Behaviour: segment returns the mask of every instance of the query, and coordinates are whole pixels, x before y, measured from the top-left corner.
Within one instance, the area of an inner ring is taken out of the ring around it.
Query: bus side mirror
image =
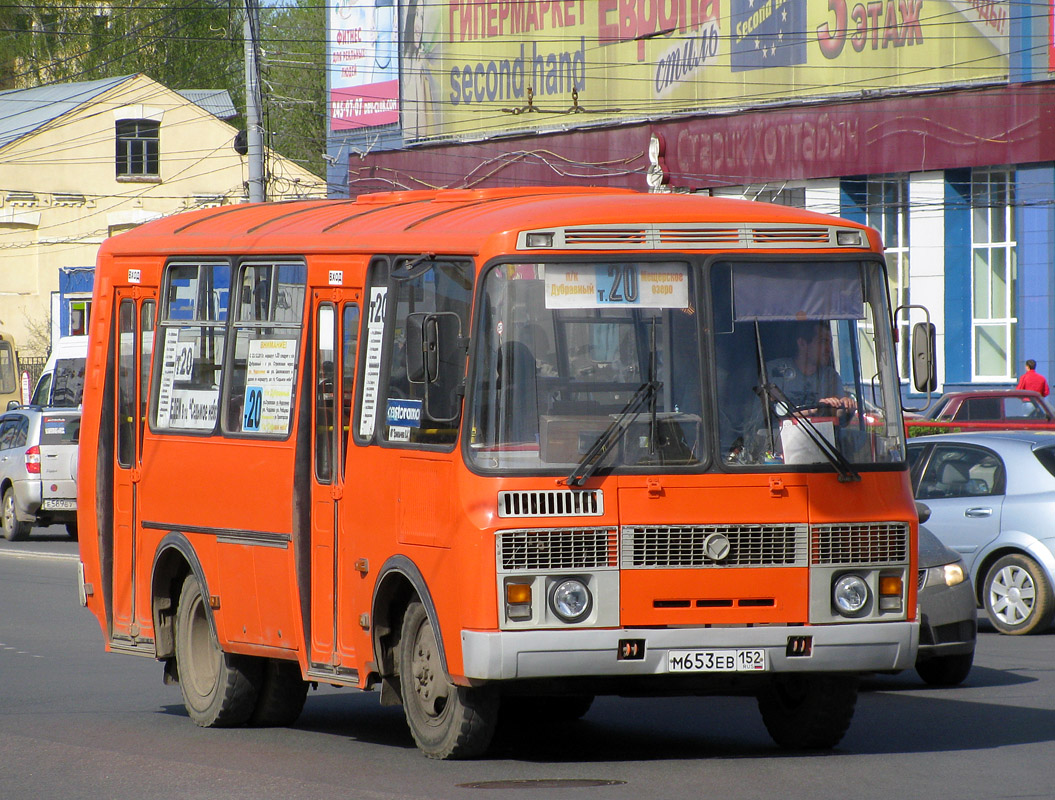
[[[428,315],[420,313],[408,315],[406,331],[406,362],[407,379],[413,383],[424,383],[426,378],[425,355],[425,325]]]
[[[440,312],[431,314],[419,313],[408,315],[406,331],[406,352],[408,381],[425,385],[424,411],[430,419],[437,422],[452,421],[458,417],[459,390],[464,366],[464,343],[461,337],[461,320],[457,314],[450,312]]]
[[[916,391],[929,393],[935,391],[937,385],[936,378],[936,329],[933,323],[926,322],[913,324],[911,344],[913,381]]]

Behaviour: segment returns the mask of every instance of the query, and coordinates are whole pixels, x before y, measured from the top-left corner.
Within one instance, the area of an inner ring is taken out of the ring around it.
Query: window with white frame
[[[908,182],[907,175],[879,176],[869,180],[866,189],[866,223],[880,232],[884,245],[889,289],[892,308],[911,303],[909,280],[909,243]],[[899,329],[898,358],[900,375],[904,377],[910,374],[911,364],[910,325],[906,314],[897,322]]]
[[[1016,362],[1015,345],[1017,314],[1015,303],[1017,272],[1014,215],[1015,200],[1013,168],[973,169],[971,182],[972,284],[972,351],[973,379],[981,381],[1005,381],[1013,379]]]

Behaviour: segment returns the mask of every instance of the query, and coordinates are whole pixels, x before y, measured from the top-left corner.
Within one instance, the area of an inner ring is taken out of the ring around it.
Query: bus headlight
[[[863,611],[869,599],[869,590],[865,581],[857,575],[849,574],[836,579],[833,589],[833,600],[837,611],[845,616],[856,616]]]
[[[588,587],[583,580],[576,578],[570,578],[554,583],[549,593],[549,605],[554,614],[563,621],[569,623],[580,622],[588,616],[592,608],[592,596]]]

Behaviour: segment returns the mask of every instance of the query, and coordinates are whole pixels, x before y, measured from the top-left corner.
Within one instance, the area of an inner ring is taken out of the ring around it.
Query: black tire
[[[65,525],[69,538],[74,541],[78,541],[78,524],[75,520],[71,522],[67,522]]]
[[[1051,626],[1055,613],[1051,584],[1039,564],[1027,556],[1019,554],[1009,554],[996,561],[986,575],[983,591],[984,604],[990,620],[1000,633],[1018,635],[1044,632]]]
[[[15,499],[13,487],[9,487],[3,492],[2,503],[2,527],[4,538],[10,541],[17,541],[25,539],[29,536],[33,523],[18,521],[15,511]]]
[[[263,675],[257,702],[249,721],[252,725],[260,727],[284,727],[294,724],[303,710],[309,685],[301,676],[298,662],[272,659],[267,659],[263,667]]]
[[[189,574],[183,585],[176,614],[176,658],[180,689],[189,715],[196,724],[203,727],[233,727],[246,723],[256,707],[262,676],[262,662],[258,659],[225,653],[220,649],[210,621],[208,608],[196,578]]]
[[[915,668],[919,677],[931,686],[949,687],[961,684],[967,677],[973,665],[974,650],[966,654],[939,656],[922,661],[917,663]]]
[[[776,675],[758,695],[758,704],[765,726],[775,742],[785,749],[829,749],[837,745],[846,733],[854,713],[858,691],[858,678],[854,676],[786,674]]]
[[[594,700],[593,695],[543,696],[529,696],[513,695],[502,698],[500,712],[501,724],[530,724],[539,725],[551,722],[573,722],[582,718],[590,709]]]
[[[415,601],[410,604],[404,617],[399,648],[400,683],[405,716],[412,735],[420,750],[429,758],[444,759],[472,758],[483,754],[490,744],[496,728],[499,704],[497,695],[492,689],[463,687],[452,684],[447,676],[440,654],[436,632],[422,605]]]

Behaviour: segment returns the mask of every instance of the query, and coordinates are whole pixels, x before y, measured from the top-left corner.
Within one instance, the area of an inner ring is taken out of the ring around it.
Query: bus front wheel
[[[776,743],[785,749],[828,749],[838,744],[848,728],[854,712],[858,691],[858,679],[854,676],[792,674],[776,674],[758,695],[758,704],[765,726]]]
[[[180,688],[189,717],[201,727],[233,727],[247,722],[255,709],[262,677],[260,660],[226,653],[220,649],[209,619],[206,601],[196,578],[190,574],[183,584],[176,615],[176,660]]]
[[[437,634],[422,605],[415,601],[408,608],[403,621],[399,653],[400,684],[405,716],[411,732],[419,748],[429,757],[439,759],[475,757],[484,753],[493,738],[498,716],[498,695],[491,689],[462,687],[450,683],[440,656]]]

